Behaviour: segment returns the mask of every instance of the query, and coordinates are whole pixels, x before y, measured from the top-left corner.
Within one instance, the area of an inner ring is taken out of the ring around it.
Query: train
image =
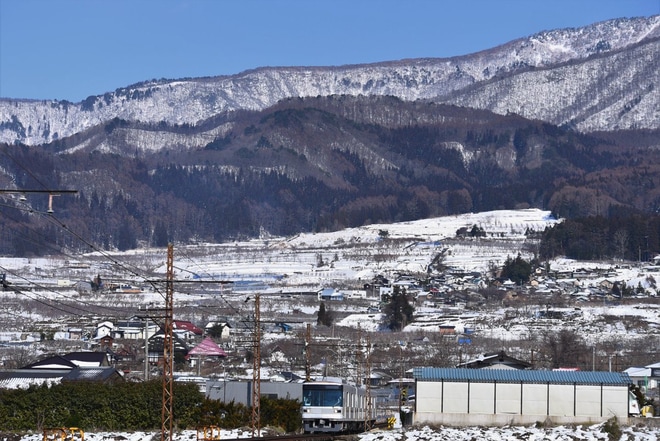
[[[375,424],[375,406],[369,404],[369,399],[366,388],[350,384],[331,381],[309,381],[302,384],[303,398],[302,413],[303,429],[305,433],[356,433],[366,431]]]

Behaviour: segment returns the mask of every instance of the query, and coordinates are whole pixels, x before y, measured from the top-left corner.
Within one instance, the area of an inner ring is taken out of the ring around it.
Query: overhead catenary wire
[[[55,215],[49,205],[49,209],[46,213],[35,210],[31,207],[26,208],[28,212],[39,215],[48,221],[53,223],[76,239],[113,264],[135,277],[143,280],[143,282],[149,284],[161,297],[166,298],[158,285],[162,282],[146,275],[142,274],[142,270],[127,263],[121,261],[104,250],[101,247],[97,246],[69,227]],[[7,191],[13,193],[32,193],[51,192],[56,193],[57,191],[53,190],[49,190],[47,185],[40,180],[28,167],[26,167],[5,149],[4,147],[1,152],[16,164],[37,183],[45,190],[28,190],[12,189]],[[76,192],[73,190],[64,190],[64,192]],[[228,301],[227,304],[233,307]],[[220,284],[226,282],[216,282]],[[178,268],[180,270],[185,271],[185,270]]]
[[[62,222],[50,213],[45,213],[29,208],[22,208],[32,213],[42,216],[49,221],[54,223],[84,243],[92,248],[104,257],[112,261],[112,263],[128,271],[132,274],[138,277],[144,277],[148,282],[148,278],[140,275],[137,270],[130,269],[127,265],[112,257],[70,229]],[[27,294],[25,291],[14,287],[14,292],[21,293],[31,300],[65,313],[72,314],[77,314],[76,310],[91,314],[99,312],[66,303],[63,303],[60,299],[48,298],[36,293]],[[6,268],[0,267],[6,273],[23,280],[27,283],[36,287],[43,291],[54,291],[24,277],[20,276]],[[119,314],[124,311],[114,308],[87,302],[77,299],[76,304],[85,304],[89,307],[110,311],[114,314]],[[53,250],[70,258],[75,258],[74,256],[66,254],[60,249]],[[160,294],[157,286],[152,282],[153,289]],[[12,206],[11,208],[21,208]],[[51,250],[54,247],[50,246]]]
[[[131,274],[133,276],[141,279],[152,286],[156,292],[162,296],[158,286],[165,281],[141,274],[141,269],[121,261],[99,247],[95,245],[71,229],[55,216],[51,213],[47,213],[33,209],[32,207],[21,207],[5,204],[0,204],[0,206],[21,210],[43,217],[47,221],[52,222],[83,243],[108,261]],[[52,246],[48,245],[50,249],[71,259],[76,259],[76,257]],[[109,279],[105,276],[104,280],[108,280],[121,283],[133,281],[130,279],[125,279],[113,278]],[[193,281],[196,283],[231,283],[226,281]],[[44,235],[33,228],[27,227],[37,235],[45,239]],[[239,312],[234,306],[223,297],[222,298],[227,304],[236,311]],[[32,282],[24,277],[25,282],[38,286],[38,284]],[[26,236],[26,240],[36,243],[34,239]],[[89,302],[89,305],[99,308],[100,306]],[[106,308],[116,313],[121,312],[111,308]],[[49,299],[49,302],[56,303],[57,299]],[[180,268],[178,270],[190,272],[184,269]],[[181,282],[193,282],[191,281],[178,281]],[[80,303],[86,303],[83,301],[77,301]],[[11,273],[7,269],[6,272]],[[93,311],[86,311],[91,313]]]
[[[98,311],[94,311],[77,306],[79,304],[85,305],[91,307],[95,307],[102,310],[106,310],[115,313],[123,313],[123,311],[113,307],[87,302],[83,300],[77,299],[75,305],[65,304],[57,300],[38,293],[25,291],[18,287],[8,285],[9,289],[16,293],[24,295],[32,300],[63,312],[74,313],[70,311],[65,311],[61,308],[55,305],[59,303],[69,308],[92,314],[98,313]],[[0,270],[15,277],[26,281],[28,284],[40,289],[40,291],[49,291],[56,294],[61,294],[51,289],[19,275],[0,265]]]
[[[60,221],[51,213],[45,213],[29,208],[30,209],[23,208],[23,209],[35,214],[39,215],[51,222],[55,221],[56,225],[57,225],[99,253],[107,258],[110,256],[105,252],[80,236],[67,227],[64,223]],[[134,275],[141,277],[137,272],[132,270],[126,265],[116,259],[110,258],[110,259],[114,264],[130,271]],[[103,309],[103,308],[111,310],[116,313],[121,311],[112,308],[100,306],[95,304],[87,304]],[[18,276],[12,273],[15,277],[19,277],[27,282],[36,286],[40,286],[36,283],[32,282],[26,278]],[[58,253],[62,254],[70,258],[74,258],[74,256],[65,254],[61,249],[57,249]],[[58,301],[54,299],[48,299],[52,304]],[[154,285],[154,290],[159,293],[158,288]],[[4,268],[6,273],[11,273],[8,269]],[[86,303],[83,301],[79,300],[78,303]],[[48,290],[42,286],[42,290]],[[63,309],[52,306],[56,309]],[[84,311],[87,312],[92,313],[92,311]]]
[[[154,284],[149,282],[148,278],[129,268],[129,266],[112,257],[99,247],[84,238],[79,234],[70,229],[60,220],[55,217],[51,211],[44,213],[33,211],[41,215],[46,219],[53,222],[58,226],[89,247],[136,277],[144,277],[146,282],[151,284],[155,291],[159,293],[164,298],[164,294]],[[19,193],[27,193],[34,192],[47,193],[78,192],[74,190],[60,190],[60,191],[49,189],[47,185],[40,180],[29,168],[24,165],[8,152],[6,148],[1,148],[2,153],[10,159],[41,186],[43,190],[27,190],[13,189],[8,191]]]
[[[242,312],[228,301],[226,297],[221,292],[219,296],[236,314],[240,314]],[[183,257],[190,261],[194,265],[201,267],[201,265],[194,261],[192,259],[188,254],[183,254]],[[234,283],[231,281],[215,281],[213,276],[211,280],[217,283],[227,284]],[[180,268],[176,267],[181,271],[191,273],[189,274],[195,275],[195,273],[185,268]]]

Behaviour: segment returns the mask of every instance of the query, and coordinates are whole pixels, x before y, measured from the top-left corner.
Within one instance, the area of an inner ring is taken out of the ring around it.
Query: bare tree
[[[27,348],[23,347],[15,347],[13,348],[8,348],[4,353],[3,359],[5,368],[10,369],[18,369],[23,367],[29,364],[34,361],[35,354]]]
[[[625,260],[625,252],[627,248],[629,240],[629,235],[627,231],[623,229],[619,229],[614,233],[613,238],[614,245],[620,256],[621,260]]]
[[[546,332],[541,335],[541,348],[540,355],[551,368],[570,367],[586,367],[591,351],[589,351],[586,344],[581,336],[573,330],[564,328],[558,331],[550,331]]]

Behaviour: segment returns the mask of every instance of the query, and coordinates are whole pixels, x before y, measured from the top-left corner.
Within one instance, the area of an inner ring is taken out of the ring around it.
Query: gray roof
[[[10,389],[27,388],[31,385],[51,384],[58,384],[64,381],[85,381],[104,382],[123,379],[122,375],[113,367],[76,367],[72,369],[40,369],[36,368],[24,369],[4,370],[0,371],[0,389]]]
[[[526,383],[558,384],[609,385],[626,386],[633,383],[627,373],[611,372],[568,371],[532,370],[492,369],[473,369],[435,368],[427,367],[423,368],[414,368],[413,377],[419,381],[435,381],[458,382],[466,381],[475,382]]]
[[[63,377],[61,381],[90,381],[101,382],[113,379],[114,378],[122,378],[121,374],[113,367],[80,367],[72,370]]]

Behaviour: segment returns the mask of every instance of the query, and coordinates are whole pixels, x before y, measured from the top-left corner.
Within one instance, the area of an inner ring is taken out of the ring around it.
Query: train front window
[[[305,391],[303,398],[303,404],[306,406],[316,406],[323,407],[342,406],[342,389],[312,389],[310,388]]]

